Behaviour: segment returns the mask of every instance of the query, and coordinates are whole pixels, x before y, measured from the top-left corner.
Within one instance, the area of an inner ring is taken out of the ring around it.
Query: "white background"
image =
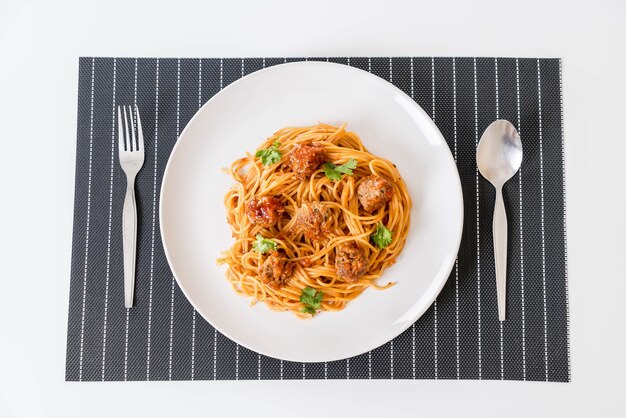
[[[183,416],[194,412],[207,416],[244,415],[281,417],[334,416],[394,416],[401,412],[422,416],[532,416],[607,417],[626,416],[624,296],[626,292],[625,268],[626,206],[624,179],[626,141],[623,126],[626,121],[626,1],[460,1],[455,4],[442,1],[308,1],[285,0],[197,2],[176,0],[133,3],[129,1],[62,1],[0,0],[0,171],[2,198],[0,205],[1,278],[0,293],[0,417],[37,416]],[[65,383],[64,374],[73,202],[78,57],[82,55],[188,57],[397,55],[563,57],[563,70],[571,329],[572,383],[413,381]]]

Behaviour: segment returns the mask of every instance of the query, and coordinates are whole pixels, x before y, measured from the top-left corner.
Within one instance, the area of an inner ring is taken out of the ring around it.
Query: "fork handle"
[[[127,178],[127,186],[123,209],[122,224],[123,235],[124,283],[125,307],[130,308],[133,306],[135,279],[136,245],[137,227],[137,214],[134,183],[135,183],[135,176]]]
[[[499,320],[504,321],[506,317],[506,287],[507,265],[507,254],[508,226],[504,202],[502,192],[502,186],[496,189],[496,198],[493,219],[493,238],[495,261],[496,279],[497,299]]]

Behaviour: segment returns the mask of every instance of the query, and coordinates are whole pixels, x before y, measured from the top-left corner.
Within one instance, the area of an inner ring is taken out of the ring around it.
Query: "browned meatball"
[[[268,284],[274,287],[279,287],[285,284],[287,284],[293,273],[293,264],[282,254],[276,251],[270,254],[270,256],[264,261],[259,270],[259,275],[264,283]]]
[[[368,261],[363,250],[359,248],[357,244],[353,241],[339,245],[336,249],[335,267],[338,277],[349,282],[356,282],[368,272]]]
[[[313,174],[320,164],[324,162],[324,150],[323,146],[319,144],[306,145],[297,144],[294,147],[290,155],[290,165],[296,177],[302,181]]]
[[[393,189],[392,184],[384,178],[373,175],[364,179],[359,185],[357,191],[359,200],[365,211],[371,213],[382,207],[391,200]]]
[[[283,204],[276,197],[270,196],[264,196],[262,197],[256,197],[247,202],[246,209],[246,213],[250,221],[254,224],[268,228],[278,223],[284,211]]]
[[[325,204],[318,202],[303,203],[297,211],[296,216],[296,224],[308,239],[312,240],[316,240],[325,235],[331,223],[331,211]]]

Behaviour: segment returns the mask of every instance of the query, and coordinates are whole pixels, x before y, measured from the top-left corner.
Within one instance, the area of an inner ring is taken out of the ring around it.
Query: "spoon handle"
[[[496,188],[496,198],[493,219],[493,234],[496,274],[497,297],[499,320],[504,322],[506,315],[506,285],[507,263],[507,252],[508,230],[507,220],[502,191],[502,186]]]

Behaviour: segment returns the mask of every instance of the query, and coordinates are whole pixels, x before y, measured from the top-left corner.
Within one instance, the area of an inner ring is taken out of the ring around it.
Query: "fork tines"
[[[125,153],[144,150],[144,142],[141,122],[137,106],[118,106],[118,126],[119,148],[120,154]],[[136,128],[137,136],[135,133],[135,127]],[[135,111],[133,116],[133,107]]]

